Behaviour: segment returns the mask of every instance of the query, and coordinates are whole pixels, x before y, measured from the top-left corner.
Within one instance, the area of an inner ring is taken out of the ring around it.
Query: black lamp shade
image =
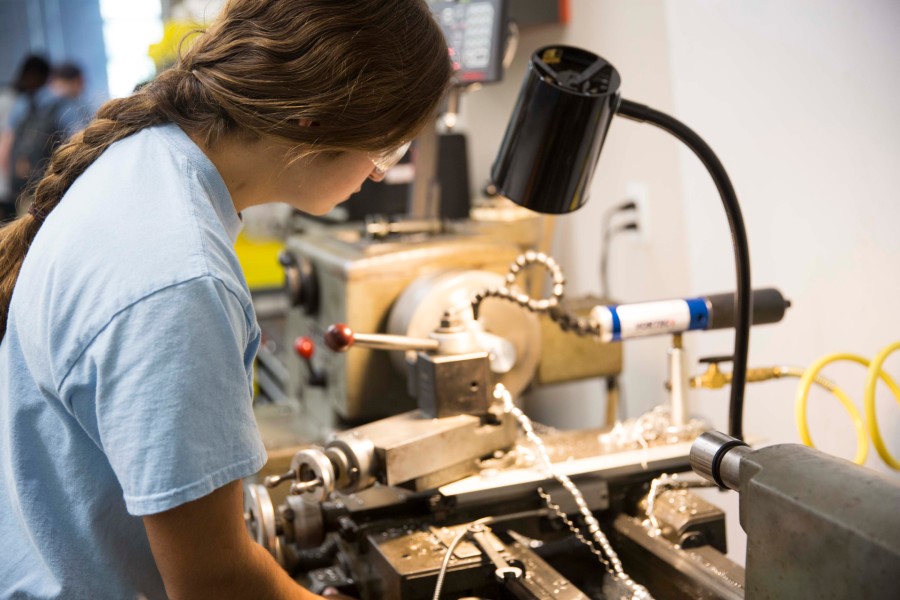
[[[597,55],[578,48],[563,46],[550,46],[539,49],[532,55],[520,93],[497,157],[491,171],[491,178],[499,193],[520,205],[540,213],[561,214],[575,211],[586,202],[592,176],[610,123],[619,105],[620,77],[615,68]]]

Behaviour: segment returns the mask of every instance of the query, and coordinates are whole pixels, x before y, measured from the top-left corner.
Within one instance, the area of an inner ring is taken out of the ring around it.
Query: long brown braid
[[[177,64],[128,97],[104,103],[92,122],[54,152],[44,177],[31,189],[32,209],[0,230],[0,341],[4,335],[13,290],[26,254],[44,219],[60,201],[72,184],[110,145],[145,128],[171,121],[211,146],[226,136],[239,136],[251,140],[264,135],[278,137],[293,144],[295,156],[351,150],[382,151],[412,139],[431,119],[449,83],[451,71],[445,39],[423,0],[231,0],[205,32],[199,34]],[[299,127],[300,120],[316,123],[317,127]]]

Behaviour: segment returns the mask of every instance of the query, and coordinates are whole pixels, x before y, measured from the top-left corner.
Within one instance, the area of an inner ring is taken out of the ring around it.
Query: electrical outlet
[[[637,225],[635,236],[637,240],[643,243],[647,243],[650,238],[651,225],[649,215],[648,192],[648,188],[646,184],[641,182],[630,182],[626,185],[625,192],[625,199],[635,202],[635,209],[632,214],[632,218]]]

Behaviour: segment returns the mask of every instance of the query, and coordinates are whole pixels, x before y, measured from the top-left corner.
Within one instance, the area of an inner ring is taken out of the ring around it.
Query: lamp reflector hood
[[[592,176],[610,123],[619,105],[620,77],[615,68],[603,59],[588,51],[568,46],[549,46],[537,50],[531,57],[523,84],[491,173],[491,178],[499,193],[522,206],[541,213],[563,214],[575,211],[586,202]]]

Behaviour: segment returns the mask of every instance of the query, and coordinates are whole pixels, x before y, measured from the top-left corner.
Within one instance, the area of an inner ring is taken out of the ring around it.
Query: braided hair
[[[199,33],[177,63],[131,95],[105,103],[90,124],[54,151],[44,176],[28,190],[33,203],[28,213],[0,229],[0,341],[4,335],[13,290],[26,254],[43,222],[78,177],[113,143],[151,126],[173,122],[211,147],[226,137],[254,140],[266,135],[289,141],[295,158],[320,152],[381,151],[410,140],[431,120],[452,75],[446,43],[424,0],[230,0],[206,31]],[[303,120],[316,123],[318,127],[299,127]]]

